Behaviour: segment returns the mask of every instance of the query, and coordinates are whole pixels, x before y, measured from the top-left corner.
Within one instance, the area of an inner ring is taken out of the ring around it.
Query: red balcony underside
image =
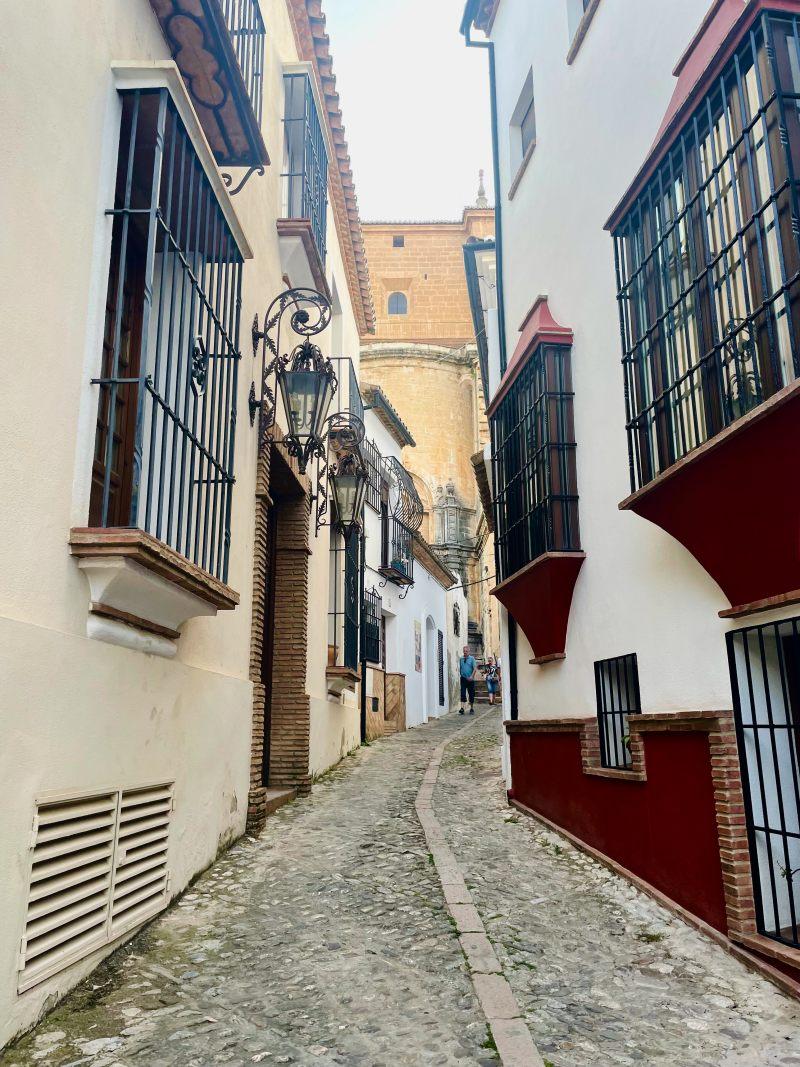
[[[800,499],[796,479],[796,458],[800,452],[800,382],[793,383],[681,460],[619,505],[655,523],[682,543],[717,582],[733,606],[728,615],[800,599]]]
[[[534,664],[564,658],[569,615],[575,584],[586,554],[580,552],[549,552],[542,555],[493,589],[492,593],[510,613],[527,638],[534,652]]]

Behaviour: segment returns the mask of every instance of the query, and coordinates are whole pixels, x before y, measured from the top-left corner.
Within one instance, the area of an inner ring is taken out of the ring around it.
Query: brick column
[[[248,800],[247,832],[256,833],[262,828],[266,817],[266,789],[262,783],[264,751],[265,706],[269,695],[260,677],[265,620],[264,616],[265,584],[267,579],[270,514],[277,523],[276,549],[273,692],[271,696],[271,721],[269,783],[275,787],[295,787],[302,793],[310,791],[309,758],[310,726],[310,701],[306,691],[309,533],[310,511],[308,478],[300,476],[295,463],[277,446],[268,443],[260,452],[257,465],[252,610],[249,675],[253,685],[250,781]],[[282,436],[278,427],[273,428],[277,441]]]
[[[271,707],[270,784],[276,786],[295,786],[301,794],[310,792],[311,784],[309,769],[310,737],[310,699],[306,691],[308,596],[309,536],[309,503],[306,496],[281,504],[279,511],[275,594],[274,683]]]

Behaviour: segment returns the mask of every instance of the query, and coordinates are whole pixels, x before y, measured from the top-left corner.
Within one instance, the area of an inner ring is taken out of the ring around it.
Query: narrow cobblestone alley
[[[101,1067],[231,1064],[339,1064],[381,1067],[397,1064],[493,1064],[497,1060],[414,808],[415,797],[433,749],[449,738],[433,799],[435,810],[545,1062],[556,1066],[655,1063],[677,1067],[759,1067],[800,1064],[800,1006],[614,875],[507,807],[498,768],[498,715],[489,713],[456,737],[465,720],[453,716],[362,749],[315,785],[313,794],[272,816],[261,838],[241,841],[189,889],[172,910],[102,966],[2,1060],[8,1067],[90,1065]]]

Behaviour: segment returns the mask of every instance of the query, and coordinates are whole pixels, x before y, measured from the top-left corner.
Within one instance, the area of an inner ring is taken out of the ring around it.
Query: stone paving
[[[34,1031],[0,1058],[7,1067],[129,1067],[203,1067],[213,1063],[377,1066],[436,1064],[486,1067],[498,1063],[413,805],[434,747],[450,737],[433,794],[434,807],[448,845],[459,862],[491,941],[546,1063],[559,1067],[651,1063],[673,1067],[800,1067],[800,1006],[616,876],[506,805],[498,768],[499,715],[492,713],[455,737],[466,721],[455,716],[364,748],[315,785],[313,794],[273,815],[259,840],[245,839],[228,852],[159,920],[97,970]]]
[[[90,1065],[94,1067],[205,1067],[210,1064],[358,1065],[365,1067],[404,1065],[489,1065],[497,1062],[467,969],[414,808],[415,796],[434,747],[463,723],[457,715],[361,749],[315,785],[312,795],[278,811],[258,840],[245,839],[228,851],[162,918],[100,968],[30,1035],[0,1058],[7,1067]]]
[[[800,1064],[800,1005],[618,876],[566,843],[564,839],[507,806],[504,788],[497,775],[498,718],[492,715],[453,741],[445,751],[434,796],[435,809],[447,841],[457,858],[488,934],[544,1060],[556,1067],[656,1064],[673,1067],[787,1067]]]

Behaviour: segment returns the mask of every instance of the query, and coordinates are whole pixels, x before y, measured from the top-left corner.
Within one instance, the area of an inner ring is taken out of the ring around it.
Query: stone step
[[[269,788],[266,790],[265,813],[268,816],[274,813],[286,804],[296,799],[297,795],[297,788]]]

